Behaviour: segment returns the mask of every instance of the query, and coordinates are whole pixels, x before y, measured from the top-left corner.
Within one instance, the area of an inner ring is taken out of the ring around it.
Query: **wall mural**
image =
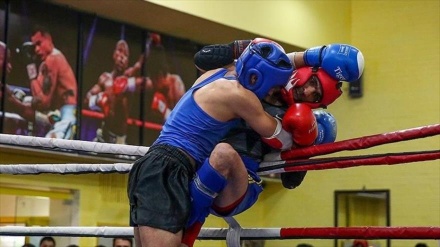
[[[68,139],[148,146],[156,139],[164,122],[176,103],[198,75],[192,57],[201,46],[187,40],[179,39],[133,26],[78,12],[55,5],[27,0],[12,1],[0,0],[0,63],[0,80],[3,84],[0,96],[1,133],[10,134]]]

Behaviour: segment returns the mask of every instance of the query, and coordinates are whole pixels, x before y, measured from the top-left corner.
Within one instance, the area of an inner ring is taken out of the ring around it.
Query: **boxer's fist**
[[[29,80],[33,80],[34,79],[38,76],[37,57],[36,53],[35,52],[35,45],[31,42],[24,42],[21,46],[21,47],[16,49],[16,52],[22,56],[25,61],[26,65],[26,69]]]
[[[135,77],[119,76],[120,77],[116,77],[113,81],[113,86],[112,84],[113,92],[116,96],[117,95],[127,92],[133,93],[136,89],[136,79]]]
[[[128,78],[125,76],[119,76],[113,80],[113,86],[112,84],[113,92],[116,95],[118,95],[125,92],[126,89],[128,84]]]
[[[110,111],[110,101],[108,95],[104,92],[100,92],[99,94],[93,95],[89,98],[89,109],[96,111],[100,111],[105,115],[103,116],[108,116]]]
[[[24,98],[26,97],[26,93],[22,90],[17,88],[14,88],[12,92],[13,96],[21,102],[23,102]]]
[[[304,54],[304,61],[307,66],[316,67],[322,67],[330,76],[339,81],[346,81],[350,82],[358,80],[362,74],[364,69],[364,58],[362,53],[360,50],[353,46],[345,44],[329,44],[331,45],[314,47],[306,50]]]
[[[157,33],[149,33],[149,39],[151,39],[151,43],[156,46],[161,45],[161,35]]]
[[[272,136],[267,138],[263,138],[263,141],[273,148],[277,149],[286,150],[292,147],[293,143],[299,146],[309,146],[313,144],[318,135],[316,119],[310,107],[305,104],[296,103],[289,107],[282,118],[282,123],[280,127],[279,123],[275,132]]]
[[[300,146],[308,146],[313,144],[318,135],[316,119],[310,107],[305,104],[297,103],[289,107],[286,112],[283,118],[283,128],[287,131],[292,134],[293,142]]]
[[[155,92],[154,96],[153,94],[153,99],[151,107],[152,110],[156,110],[160,112],[164,118],[165,119],[167,118],[171,111],[168,106],[166,97],[161,93],[159,92]]]
[[[221,44],[209,45],[204,47],[194,55],[194,62],[197,68],[201,70],[206,71],[215,69],[223,67],[230,64],[234,62],[234,59],[238,58],[249,44],[250,44],[252,40],[236,40],[231,43],[227,44]]]
[[[336,140],[337,132],[337,127],[336,120],[332,114],[323,110],[315,110],[314,113],[316,120],[317,120],[318,136],[315,141],[314,144],[321,144],[334,142]]]
[[[257,38],[253,40],[236,40],[229,44],[228,45],[233,52],[233,58],[236,59],[241,55],[248,45],[252,42],[259,42],[259,39],[261,38]],[[266,39],[265,41],[267,41]]]
[[[288,189],[293,189],[299,186],[302,182],[307,173],[307,171],[299,171],[297,172],[285,172],[280,174],[280,176],[282,183],[283,187],[287,188]]]

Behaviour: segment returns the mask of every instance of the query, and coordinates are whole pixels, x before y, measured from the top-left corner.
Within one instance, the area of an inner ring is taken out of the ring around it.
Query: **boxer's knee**
[[[224,176],[228,177],[229,174],[237,165],[241,163],[241,159],[239,155],[231,145],[226,143],[219,143],[214,149],[211,154],[209,161],[212,167]]]

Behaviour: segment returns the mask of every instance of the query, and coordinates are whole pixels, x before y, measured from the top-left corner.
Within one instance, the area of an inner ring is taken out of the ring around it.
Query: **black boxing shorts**
[[[188,157],[182,151],[175,147],[168,145],[152,145],[146,155],[135,162],[129,174],[128,187],[128,194],[130,205],[130,225],[135,227],[138,226],[147,226],[164,230],[174,233],[178,232],[184,228],[187,222],[190,212],[191,200],[190,202],[189,184],[194,175],[194,170]]]

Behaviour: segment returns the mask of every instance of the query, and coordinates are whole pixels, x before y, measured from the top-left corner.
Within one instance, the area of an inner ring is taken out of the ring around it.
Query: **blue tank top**
[[[221,69],[197,85],[191,88],[186,92],[172,111],[164,125],[158,139],[152,144],[168,144],[179,148],[191,156],[196,162],[198,168],[210,154],[215,147],[231,128],[235,127],[239,123],[239,119],[235,119],[225,122],[219,121],[211,117],[198,106],[193,97],[194,92],[200,88],[220,78],[225,78],[227,70]]]

